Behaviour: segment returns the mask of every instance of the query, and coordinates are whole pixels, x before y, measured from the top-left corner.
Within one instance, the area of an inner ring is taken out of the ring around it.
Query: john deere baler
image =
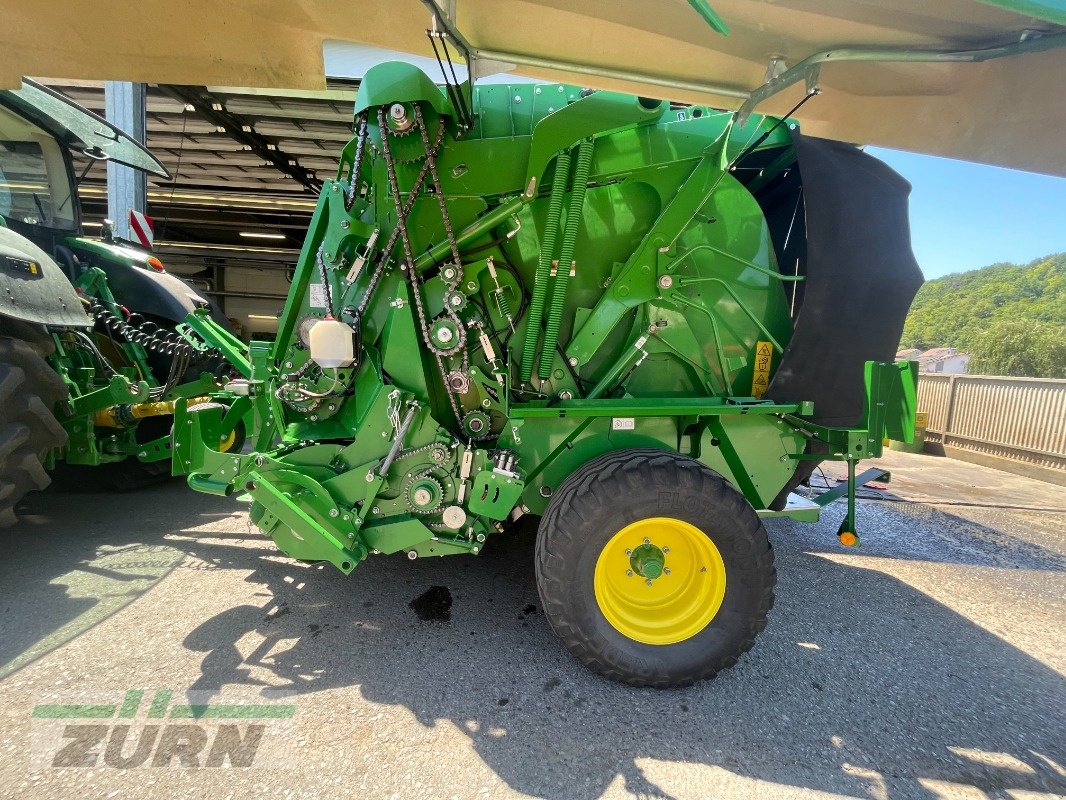
[[[289,557],[328,562],[347,574],[372,553],[403,553],[409,558],[482,552],[522,514],[540,515],[536,575],[547,619],[576,658],[608,677],[640,685],[678,685],[707,677],[734,663],[765,624],[776,576],[762,518],[778,515],[817,520],[820,505],[792,492],[823,459],[846,461],[848,507],[839,533],[842,543],[855,544],[855,462],[879,454],[884,435],[907,439],[913,428],[915,375],[911,365],[891,363],[904,316],[921,278],[910,250],[906,208],[909,186],[886,166],[851,145],[805,137],[791,120],[754,115],[741,125],[731,113],[555,84],[437,86],[414,66],[390,62],[368,71],[358,91],[353,139],[343,150],[337,175],[322,188],[273,343],[254,342],[247,351],[201,316],[190,323],[246,376],[229,389],[249,397],[257,420],[252,453],[219,453],[221,411],[212,407],[177,412],[174,467],[203,492],[250,494],[252,519]]]

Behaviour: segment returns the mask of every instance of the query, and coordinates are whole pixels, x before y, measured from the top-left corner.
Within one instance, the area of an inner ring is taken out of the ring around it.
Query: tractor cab
[[[66,272],[72,265],[70,250],[77,250],[82,227],[81,213],[77,193],[79,178],[74,172],[72,153],[78,152],[94,160],[116,162],[162,177],[169,177],[167,170],[145,147],[108,122],[53,90],[29,79],[24,79],[20,89],[0,91],[0,213],[5,225],[49,253],[56,251],[57,260]],[[126,259],[136,255],[134,248],[123,248]]]

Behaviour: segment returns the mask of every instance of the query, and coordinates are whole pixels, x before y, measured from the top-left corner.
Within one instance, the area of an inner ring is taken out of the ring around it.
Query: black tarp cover
[[[814,401],[813,423],[829,426],[848,427],[859,423],[863,414],[865,361],[893,361],[907,312],[923,278],[911,248],[908,214],[909,183],[881,161],[850,144],[793,134],[793,143],[802,180],[806,222],[806,279],[802,302],[794,322],[794,332],[765,395],[778,402]],[[801,462],[795,476],[772,506],[782,507],[789,491],[808,479],[817,462]]]

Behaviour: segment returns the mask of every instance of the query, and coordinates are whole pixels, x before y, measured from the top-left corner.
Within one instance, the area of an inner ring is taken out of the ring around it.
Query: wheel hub
[[[630,556],[630,563],[633,570],[636,574],[651,580],[659,578],[663,573],[665,565],[665,556],[663,550],[648,541],[632,550]]]
[[[599,610],[614,629],[634,641],[654,645],[675,644],[696,635],[710,624],[721,607],[725,597],[726,575],[724,560],[710,536],[690,523],[670,517],[651,517],[629,524],[607,541],[597,560],[593,576],[595,597]]]

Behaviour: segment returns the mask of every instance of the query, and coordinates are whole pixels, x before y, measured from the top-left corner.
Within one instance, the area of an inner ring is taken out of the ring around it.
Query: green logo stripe
[[[270,718],[292,718],[295,713],[296,705],[236,705],[213,704],[209,705],[174,705],[171,709],[170,718],[243,719]]]
[[[113,717],[116,711],[117,705],[35,705],[32,715],[33,718],[71,719],[76,718],[91,718],[96,719]]]

